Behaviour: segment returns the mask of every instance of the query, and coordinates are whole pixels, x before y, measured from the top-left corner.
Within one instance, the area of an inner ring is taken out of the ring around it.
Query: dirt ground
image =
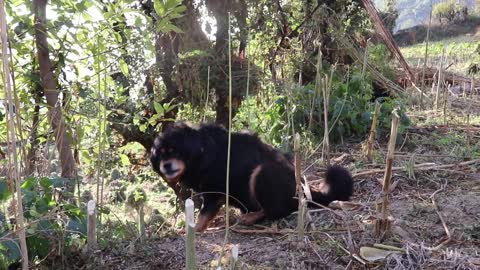
[[[415,143],[405,143],[396,158],[394,166],[402,168],[395,170],[392,178],[393,188],[391,195],[390,213],[393,223],[390,236],[381,243],[402,249],[377,261],[371,262],[359,255],[362,247],[370,247],[379,242],[373,234],[374,223],[381,204],[381,183],[383,176],[381,170],[383,166],[364,162],[358,155],[360,148],[359,144],[348,145],[337,151],[348,154],[342,157],[340,162],[351,168],[355,181],[355,193],[352,199],[353,207],[339,210],[325,209],[309,210],[310,219],[304,239],[299,239],[296,228],[297,213],[276,222],[265,222],[255,226],[232,225],[225,250],[224,261],[229,258],[232,245],[239,245],[238,269],[444,269],[480,269],[480,161],[465,162],[457,156],[445,154],[441,147],[431,147],[431,140],[423,131],[441,137],[452,132],[441,127],[414,128],[405,138]],[[184,269],[185,257],[184,236],[173,231],[162,237],[152,237],[144,242],[129,243],[97,252],[86,268],[93,269]],[[215,269],[222,249],[225,235],[223,215],[219,216],[207,232],[196,236],[197,263],[200,269]],[[321,171],[314,166],[307,174],[314,186],[321,178]],[[413,163],[420,168],[414,172],[407,167]],[[238,216],[234,213],[232,219],[234,224]],[[445,166],[439,167],[432,168],[433,164]],[[378,149],[384,149],[385,145],[380,145]]]

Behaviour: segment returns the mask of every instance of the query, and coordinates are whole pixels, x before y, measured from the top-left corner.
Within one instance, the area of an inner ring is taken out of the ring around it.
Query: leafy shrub
[[[25,179],[21,187],[23,196],[24,216],[28,225],[26,229],[26,239],[29,259],[42,261],[47,258],[53,258],[51,255],[53,250],[59,250],[58,243],[63,242],[65,247],[79,246],[84,244],[86,232],[86,220],[85,213],[75,205],[58,198],[65,198],[65,194],[61,189],[64,185],[64,179],[60,178],[51,178],[43,177],[41,178],[31,177]],[[10,265],[17,262],[20,258],[20,247],[17,239],[11,237],[15,229],[15,219],[11,219],[7,222],[4,214],[0,212],[0,237],[3,239],[0,242],[0,269],[5,269]],[[0,178],[0,202],[5,202],[11,195],[6,184],[6,178]]]
[[[463,21],[467,18],[468,14],[468,9],[466,5],[455,0],[448,0],[448,1],[436,4],[433,8],[432,15],[439,20],[441,24],[443,19],[450,23],[456,21]]]
[[[291,141],[292,129],[296,132],[302,132],[306,135],[310,136],[313,141],[319,142],[323,137],[323,97],[321,93],[317,93],[313,84],[302,86],[285,86],[284,93],[280,94],[269,93],[267,99],[249,99],[245,101],[235,119],[234,126],[237,130],[245,127],[260,134],[266,141],[278,146],[284,150],[289,150],[288,146]],[[369,131],[374,110],[374,106],[371,82],[368,78],[364,79],[360,78],[360,72],[356,72],[347,79],[335,73],[332,79],[332,87],[330,95],[329,118],[330,138],[334,143],[350,137],[364,138]],[[405,128],[409,125],[409,120],[404,113],[405,109],[398,100],[388,98],[382,98],[384,105],[381,111],[379,129],[389,129],[391,121],[391,111],[395,108],[400,108],[401,121],[400,132],[404,132]]]

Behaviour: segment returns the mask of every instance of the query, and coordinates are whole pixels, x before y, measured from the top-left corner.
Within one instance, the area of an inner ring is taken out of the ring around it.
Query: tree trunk
[[[216,39],[214,49],[217,56],[220,60],[223,70],[228,70],[228,11],[229,1],[215,1],[207,3],[207,7],[213,14],[217,23]],[[219,81],[226,82],[216,85],[216,94],[217,98],[216,107],[216,123],[225,126],[223,127],[228,127],[229,119],[228,94],[228,73],[222,72],[217,75],[220,77]],[[232,116],[233,118],[233,111]]]
[[[165,104],[170,103],[176,98],[180,97],[179,89],[175,82],[172,79],[177,57],[178,49],[179,43],[178,45],[179,39],[174,32],[169,33],[160,33],[156,35],[155,43],[156,53],[156,64],[160,72],[160,75],[165,85],[167,94],[165,98],[161,100],[160,104]],[[171,119],[175,119],[178,110],[175,108],[165,113],[164,117],[168,121],[163,121],[162,126],[163,132],[172,123]]]
[[[73,178],[75,175],[75,164],[71,148],[69,139],[66,132],[66,127],[62,115],[61,105],[58,101],[58,96],[59,96],[51,62],[49,58],[49,53],[47,37],[46,22],[46,8],[47,0],[34,0],[33,2],[35,18],[35,41],[37,50],[37,54],[40,71],[41,82],[43,86],[45,96],[47,100],[49,119],[55,134],[56,146],[59,153],[59,157],[61,165],[61,176],[65,178]],[[66,183],[69,190],[74,188],[73,184]]]

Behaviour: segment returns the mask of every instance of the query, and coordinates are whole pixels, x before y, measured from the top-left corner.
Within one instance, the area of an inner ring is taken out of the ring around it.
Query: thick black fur
[[[267,219],[276,219],[284,217],[297,210],[298,204],[296,198],[296,184],[294,174],[294,168],[291,158],[287,155],[262,142],[257,136],[250,133],[232,133],[231,148],[230,177],[230,195],[236,199],[230,199],[230,204],[238,208],[243,212],[262,212]],[[185,169],[182,175],[175,179],[185,186],[199,192],[204,192],[204,204],[200,214],[206,217],[207,221],[203,230],[225,202],[225,196],[221,194],[226,192],[226,173],[228,134],[226,129],[212,124],[204,124],[196,127],[181,123],[176,123],[172,128],[161,135],[156,139],[151,150],[150,160],[154,170],[165,178],[159,166],[161,161],[174,159],[184,161]],[[353,191],[353,182],[350,173],[344,168],[337,166],[333,166],[327,169],[326,177],[327,193],[312,192],[313,201],[326,206],[333,200],[349,200]]]

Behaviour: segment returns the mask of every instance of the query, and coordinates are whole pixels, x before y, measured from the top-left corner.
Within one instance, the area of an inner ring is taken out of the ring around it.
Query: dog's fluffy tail
[[[331,202],[335,200],[348,201],[352,195],[353,191],[353,179],[351,175],[348,170],[340,166],[330,166],[327,170],[325,176],[325,181],[324,185],[320,191],[312,191],[312,198],[315,203],[320,204],[326,206]],[[315,207],[314,203],[308,206]]]

